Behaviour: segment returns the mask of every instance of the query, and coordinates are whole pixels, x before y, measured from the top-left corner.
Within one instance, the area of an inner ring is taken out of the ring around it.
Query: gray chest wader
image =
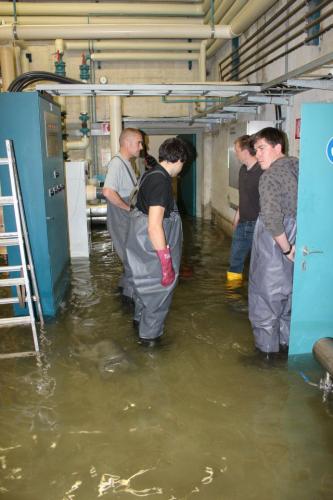
[[[265,227],[259,216],[255,228],[251,256],[248,293],[249,297],[249,318],[252,325],[256,347],[265,352],[279,352],[279,345],[289,345],[290,322],[293,276],[293,264],[282,252],[279,246]],[[289,243],[295,243],[296,227],[296,220],[291,217],[285,217],[283,224]]]
[[[174,270],[176,274],[176,279],[170,286],[164,287],[160,284],[162,276],[160,262],[148,236],[148,216],[135,209],[131,213],[126,248],[127,263],[130,269],[132,283],[134,290],[135,312],[135,318],[139,323],[139,334],[141,338],[153,339],[163,335],[164,322],[171,304],[173,292],[177,283],[181,258],[182,242],[182,223],[178,212],[171,212],[170,217],[163,220],[163,226],[167,243],[170,248]]]
[[[120,279],[119,285],[122,289],[124,295],[132,298],[133,292],[130,285],[129,269],[125,262],[126,255],[125,254],[125,247],[130,217],[130,213],[127,211],[115,206],[107,200],[107,227],[116,252],[124,267],[124,271]],[[126,203],[130,200],[128,196],[123,198]]]

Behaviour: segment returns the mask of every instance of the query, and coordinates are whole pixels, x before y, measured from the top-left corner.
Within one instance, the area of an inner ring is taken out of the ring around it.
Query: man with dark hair
[[[293,268],[295,249],[297,201],[298,171],[298,159],[286,156],[286,141],[285,134],[281,131],[271,127],[267,127],[254,135],[254,145],[258,161],[264,172],[260,179],[259,185],[260,203],[260,213],[255,229],[251,257],[249,283],[249,316],[253,329],[256,347],[265,354],[288,350],[290,327]]]
[[[244,262],[251,249],[254,229],[259,212],[259,193],[258,188],[260,176],[263,172],[256,158],[256,153],[254,149],[249,135],[243,135],[236,140],[234,146],[236,155],[238,159],[242,164],[239,173],[239,206],[236,212],[233,222],[233,234],[230,258],[229,269],[227,273],[227,280],[233,282],[241,282],[243,275]]]
[[[133,281],[135,308],[134,325],[138,328],[140,343],[149,346],[154,346],[163,333],[164,322],[170,306],[179,271],[182,241],[182,229],[181,220],[173,197],[172,186],[172,178],[179,174],[187,158],[187,149],[185,143],[176,137],[163,142],[159,149],[159,163],[144,174],[141,180],[138,193],[136,207],[131,213],[129,228],[126,245],[127,264],[130,269]]]
[[[116,252],[122,263],[124,263],[125,253],[125,242],[128,228],[130,207],[129,200],[131,192],[137,184],[137,178],[130,162],[131,158],[138,158],[140,152],[143,148],[143,141],[141,132],[137,129],[131,128],[125,128],[121,133],[119,138],[120,150],[110,161],[104,185],[103,192],[107,202],[107,226]],[[130,300],[132,297],[132,291],[127,278],[126,269],[120,280],[120,286],[125,300]]]

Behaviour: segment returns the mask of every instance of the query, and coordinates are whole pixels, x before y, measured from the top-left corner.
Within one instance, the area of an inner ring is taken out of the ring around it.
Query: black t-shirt
[[[258,217],[260,208],[259,197],[259,192],[258,188],[260,176],[262,175],[263,171],[257,162],[249,171],[245,165],[243,164],[239,172],[239,202],[240,222],[255,221]]]
[[[164,218],[168,218],[174,206],[174,201],[172,189],[172,179],[168,172],[161,166],[159,164],[144,174],[140,182],[140,186],[138,191],[136,207],[147,216],[150,206],[160,206],[165,208]]]

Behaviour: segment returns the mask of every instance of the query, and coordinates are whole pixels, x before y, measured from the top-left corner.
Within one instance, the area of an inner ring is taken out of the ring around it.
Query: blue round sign
[[[326,154],[329,161],[333,164],[333,136],[328,142],[326,149]]]

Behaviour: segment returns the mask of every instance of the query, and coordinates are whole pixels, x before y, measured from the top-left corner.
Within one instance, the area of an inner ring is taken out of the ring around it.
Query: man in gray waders
[[[259,164],[264,171],[259,181],[260,211],[254,233],[251,256],[249,280],[249,318],[252,324],[256,348],[265,353],[275,353],[288,350],[289,341],[294,260],[295,250],[298,175],[298,159],[286,156],[286,142],[285,135],[281,130],[269,127],[258,132],[254,137],[254,146]]]
[[[124,265],[125,255],[125,243],[128,229],[130,208],[129,201],[130,195],[133,189],[137,184],[137,178],[130,162],[130,158],[138,158],[143,147],[143,141],[142,136],[139,130],[132,128],[126,128],[121,133],[119,138],[120,148],[119,153],[112,158],[108,166],[108,170],[104,184],[103,193],[107,201],[107,227],[116,252],[120,260]],[[125,266],[124,272],[120,280],[119,286],[125,300],[131,300],[133,293],[128,274],[128,271]]]
[[[159,149],[159,164],[144,174],[140,182],[136,205],[130,216],[130,222],[126,245],[126,257],[133,281],[135,306],[134,324],[138,329],[140,344],[153,347],[158,341],[163,333],[164,322],[171,304],[173,292],[178,278],[181,257],[182,237],[182,223],[173,197],[172,186],[172,177],[176,177],[180,172],[187,158],[187,148],[184,142],[177,138],[171,138],[163,142]]]

